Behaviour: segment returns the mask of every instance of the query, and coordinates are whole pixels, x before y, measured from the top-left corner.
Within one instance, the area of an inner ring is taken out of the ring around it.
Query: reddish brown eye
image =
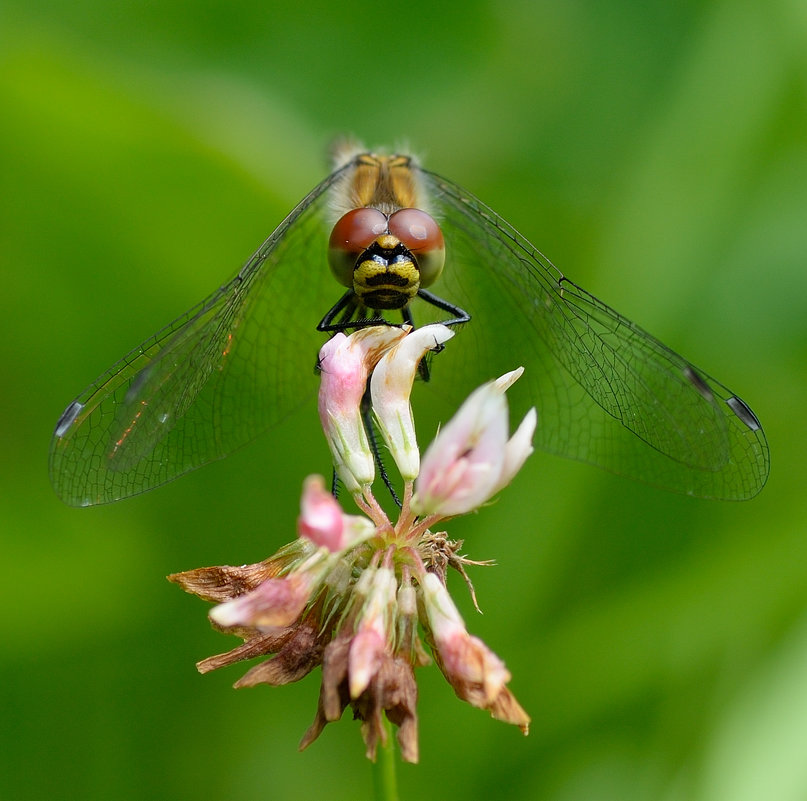
[[[387,218],[382,212],[374,208],[359,208],[346,213],[335,225],[331,235],[329,244],[331,248],[339,248],[357,253],[362,251],[368,247],[378,235],[387,232]]]
[[[333,274],[340,283],[348,287],[352,286],[352,276],[355,263],[361,253],[380,235],[387,231],[387,217],[376,208],[358,208],[348,212],[339,219],[332,230],[329,242],[329,261]]]
[[[444,245],[443,237],[439,227],[432,217],[421,210],[413,208],[400,209],[389,217],[389,231],[401,241],[412,253],[417,254],[423,251],[442,249]]]
[[[421,286],[429,286],[438,278],[443,268],[445,257],[443,235],[435,220],[424,211],[412,207],[396,211],[389,217],[389,230],[416,258],[420,272]]]

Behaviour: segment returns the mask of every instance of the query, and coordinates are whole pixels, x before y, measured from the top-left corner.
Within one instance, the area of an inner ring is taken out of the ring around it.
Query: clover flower
[[[529,454],[537,417],[531,409],[511,438],[505,392],[521,374],[521,368],[478,388],[439,433],[420,461],[409,397],[420,359],[430,350],[440,347],[453,335],[444,325],[419,328],[376,326],[334,336],[321,350],[320,417],[338,475],[362,514],[346,515],[319,475],[304,480],[296,539],[262,562],[250,565],[202,568],[168,576],[187,591],[217,604],[209,613],[214,628],[240,637],[244,643],[230,651],[201,661],[196,667],[203,673],[254,657],[270,656],[250,669],[234,686],[279,685],[295,681],[321,666],[322,680],[316,717],[299,745],[304,749],[349,706],[360,723],[368,758],[375,759],[378,743],[387,743],[383,715],[397,728],[397,738],[403,760],[418,761],[416,668],[430,661],[423,641],[458,697],[527,732],[530,720],[507,687],[511,677],[502,660],[479,639],[469,634],[446,587],[447,568],[455,568],[472,588],[464,567],[479,564],[458,553],[461,546],[435,527],[448,517],[476,510],[510,482]],[[369,403],[375,425],[405,482],[398,520],[391,521],[372,492],[376,464],[366,431]]]

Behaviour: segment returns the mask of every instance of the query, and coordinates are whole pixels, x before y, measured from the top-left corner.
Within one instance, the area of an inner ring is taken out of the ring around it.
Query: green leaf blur
[[[371,146],[409,142],[428,167],[466,186],[510,221],[572,278],[739,392],[763,420],[774,463],[767,489],[749,504],[719,504],[673,496],[539,453],[498,503],[450,529],[472,558],[498,560],[472,575],[484,616],[475,613],[460,580],[452,588],[470,627],[504,659],[514,676],[511,687],[534,721],[528,739],[457,700],[434,666],[419,670],[421,765],[400,768],[401,798],[567,801],[788,801],[807,797],[807,505],[804,488],[807,368],[807,15],[799,0],[660,2],[343,3],[215,2],[110,3],[6,0],[0,12],[0,353],[2,357],[1,514],[3,633],[0,644],[0,797],[11,799],[353,799],[370,797],[371,781],[357,725],[346,716],[302,755],[295,748],[317,708],[318,674],[287,688],[232,691],[237,669],[200,677],[193,662],[232,644],[208,628],[204,606],[164,581],[165,574],[202,565],[258,561],[292,538],[302,478],[328,470],[327,451],[314,416],[301,416],[237,454],[155,492],[107,508],[64,508],[49,488],[45,459],[53,425],[67,402],[114,361],[232,275],[298,200],[326,173],[326,146],[335,135],[353,133]]]

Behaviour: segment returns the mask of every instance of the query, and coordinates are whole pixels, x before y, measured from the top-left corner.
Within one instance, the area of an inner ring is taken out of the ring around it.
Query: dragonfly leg
[[[370,392],[369,381],[367,388],[363,396],[361,404],[361,415],[367,435],[369,444],[380,476],[396,505],[401,508],[402,504],[398,495],[390,479],[383,461],[374,423],[372,419],[372,406]]]
[[[445,300],[424,289],[420,289],[416,295],[424,301],[449,314],[454,316],[446,321],[441,321],[443,325],[450,326],[468,323],[471,319],[471,315],[466,311],[460,307]]]

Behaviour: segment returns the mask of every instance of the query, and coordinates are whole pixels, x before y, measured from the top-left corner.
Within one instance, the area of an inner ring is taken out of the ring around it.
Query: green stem
[[[376,801],[398,801],[399,797],[397,787],[395,741],[392,724],[384,716],[384,723],[387,745],[379,744],[376,760],[373,766],[373,773],[375,796]]]

